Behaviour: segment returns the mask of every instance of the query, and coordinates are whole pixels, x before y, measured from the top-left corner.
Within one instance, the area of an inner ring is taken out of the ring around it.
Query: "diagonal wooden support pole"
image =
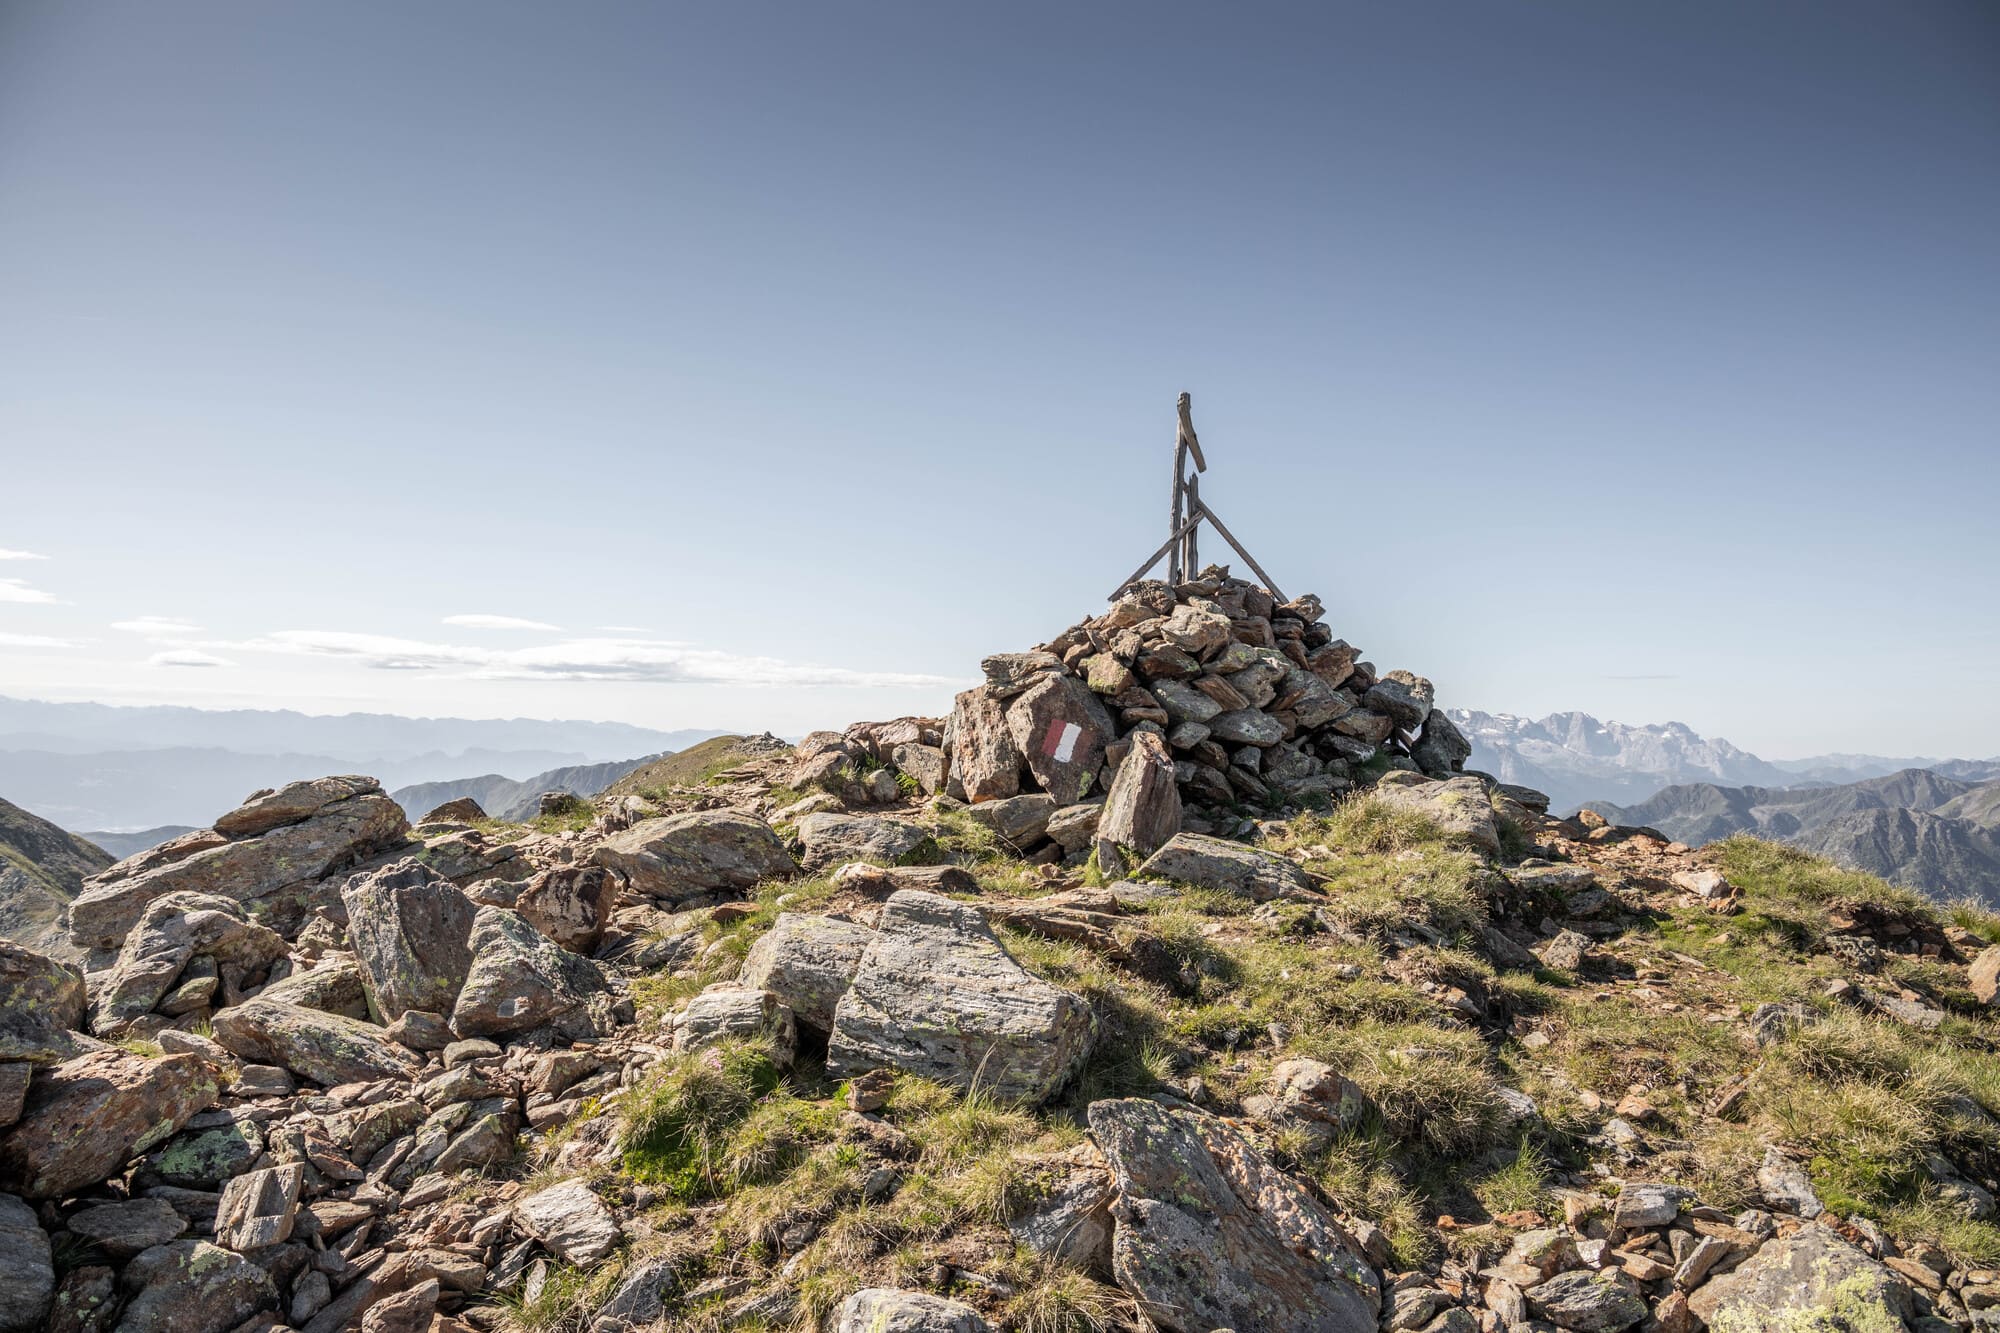
[[[1132,585],[1139,581],[1197,525],[1202,521],[1203,512],[1196,512],[1188,517],[1178,529],[1130,576],[1120,584],[1107,600],[1116,600]]]
[[[1266,587],[1280,603],[1287,600],[1271,578],[1233,535],[1211,509],[1197,499],[1195,503],[1195,515],[1197,519],[1205,517],[1232,548],[1240,555]]]

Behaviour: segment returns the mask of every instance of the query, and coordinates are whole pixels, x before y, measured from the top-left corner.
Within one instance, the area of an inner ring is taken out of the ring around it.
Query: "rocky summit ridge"
[[[0,1332],[625,1333],[643,1329],[944,1333],[1129,1329],[1460,1333],[1961,1328],[1999,1324],[2000,923],[1746,837],[1699,849],[1591,814],[1555,819],[1542,794],[1462,770],[1467,748],[1419,675],[1377,671],[1328,629],[1316,598],[1285,600],[1212,568],[1178,585],[1145,584],[1033,651],[995,654],[947,718],[901,718],[783,741],[744,737],[636,771],[593,801],[556,793],[526,822],[497,821],[463,798],[411,822],[371,777],[332,776],[260,793],[203,828],[84,878],[64,916],[71,961],[0,941]]]

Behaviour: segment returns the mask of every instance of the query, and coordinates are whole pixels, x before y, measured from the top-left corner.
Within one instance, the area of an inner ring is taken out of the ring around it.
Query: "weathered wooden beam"
[[[1189,516],[1181,526],[1130,576],[1120,584],[1107,600],[1114,601],[1132,585],[1139,581],[1195,526],[1201,522],[1204,511],[1197,511]]]
[[[1196,499],[1194,513],[1196,518],[1206,517],[1214,526],[1216,530],[1243,559],[1277,600],[1281,602],[1288,600],[1258,563],[1206,504]]]
[[[1189,527],[1183,540],[1181,562],[1187,578],[1197,577],[1200,569],[1197,540],[1198,527]],[[1201,509],[1199,494],[1199,478],[1198,474],[1187,479],[1186,489],[1188,512],[1198,514]]]
[[[1173,469],[1172,512],[1170,519],[1170,532],[1180,532],[1187,511],[1185,502],[1186,488],[1184,477],[1186,458],[1186,443],[1184,438],[1177,437]],[[1177,584],[1181,578],[1181,546],[1174,543],[1169,560],[1169,582]]]
[[[1179,395],[1177,403],[1179,441],[1186,445],[1192,456],[1197,472],[1206,472],[1205,460],[1191,420],[1191,396],[1184,392]]]

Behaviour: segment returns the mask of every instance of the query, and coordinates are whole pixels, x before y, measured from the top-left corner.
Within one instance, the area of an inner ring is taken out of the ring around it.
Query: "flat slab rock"
[[[1498,830],[1486,784],[1477,777],[1464,776],[1438,781],[1404,771],[1393,771],[1383,775],[1374,789],[1375,796],[1392,804],[1426,815],[1446,834],[1463,841],[1490,857],[1500,855]]]
[[[216,1012],[212,1021],[216,1041],[241,1059],[280,1066],[297,1076],[327,1086],[389,1078],[412,1079],[419,1071],[420,1063],[410,1052],[388,1039],[382,1028],[344,1016],[258,997]]]
[[[828,1070],[840,1077],[887,1066],[965,1088],[976,1086],[1005,1101],[1040,1102],[1058,1090],[1085,1059],[1094,1033],[1094,1018],[1084,998],[1033,976],[1012,959],[975,907],[930,893],[899,889],[885,901],[875,937],[864,953],[854,982],[836,1006],[828,1054]]]
[[[797,869],[776,834],[761,820],[731,810],[688,812],[644,821],[605,839],[592,853],[592,863],[621,873],[635,893],[669,902],[714,893],[744,891],[767,879],[791,877]]]
[[[513,1217],[523,1232],[541,1242],[551,1253],[568,1263],[586,1267],[608,1257],[623,1239],[615,1218],[592,1190],[582,1180],[571,1180],[519,1198],[513,1205]]]
[[[303,918],[301,895],[281,895],[279,890],[308,885],[331,872],[402,840],[409,826],[404,812],[368,778],[357,792],[314,807],[309,817],[201,848],[179,860],[159,861],[157,848],[121,862],[91,879],[69,908],[71,942],[85,948],[115,947],[138,922],[148,904],[167,893],[183,890],[228,897],[249,906],[252,915],[283,928]]]
[[[1770,1239],[1733,1271],[1709,1280],[1689,1295],[1689,1307],[1716,1333],[1749,1333],[1773,1326],[1775,1315],[1838,1314],[1842,1327],[1899,1329],[1915,1308],[1909,1289],[1896,1274],[1824,1226],[1811,1223],[1788,1237]],[[1820,1327],[1801,1318],[1799,1327]]]
[[[33,1201],[64,1196],[112,1177],[128,1162],[171,1137],[197,1113],[214,1104],[219,1093],[216,1081],[197,1056],[170,1055],[152,1059],[114,1049],[92,1052],[40,1073],[32,1083],[20,1121],[0,1136],[0,1188]]]
[[[960,1302],[922,1292],[883,1288],[869,1288],[853,1293],[839,1307],[833,1320],[833,1333],[990,1333],[991,1326],[974,1309]]]
[[[1118,1186],[1112,1251],[1114,1276],[1156,1324],[1172,1333],[1204,1333],[1225,1327],[1237,1333],[1374,1333],[1381,1304],[1380,1280],[1348,1233],[1299,1184],[1270,1164],[1242,1133],[1214,1115],[1142,1099],[1096,1101],[1088,1109],[1090,1131],[1109,1162]]]
[[[802,849],[801,861],[807,871],[816,871],[847,862],[863,862],[885,866],[913,864],[933,857],[937,847],[928,829],[907,821],[885,817],[853,816],[820,811],[803,817],[797,826]]]
[[[1260,902],[1311,890],[1313,883],[1301,867],[1280,855],[1220,838],[1190,833],[1178,833],[1142,864],[1136,874],[1242,895]]]
[[[798,1022],[823,1032],[831,1029],[836,1006],[849,987],[875,932],[855,923],[824,916],[782,912],[770,929],[751,946],[738,979],[744,986],[772,991],[791,1008]]]

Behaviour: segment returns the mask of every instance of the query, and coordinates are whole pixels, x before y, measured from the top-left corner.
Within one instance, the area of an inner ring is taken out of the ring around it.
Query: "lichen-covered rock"
[[[1598,1272],[1580,1269],[1558,1274],[1525,1292],[1532,1308],[1560,1328],[1578,1333],[1616,1333],[1644,1320],[1649,1312],[1646,1301],[1634,1290],[1635,1282],[1621,1271],[1609,1270]]]
[[[834,1313],[833,1333],[991,1333],[991,1326],[974,1309],[960,1302],[923,1292],[884,1288],[867,1288],[851,1294]]]
[[[1371,1105],[1361,1088],[1325,1062],[1302,1058],[1282,1061],[1272,1069],[1269,1093],[1244,1098],[1244,1113],[1275,1128],[1301,1133],[1313,1144],[1323,1146],[1355,1128]]]
[[[129,1298],[116,1327],[122,1333],[226,1333],[258,1310],[276,1307],[277,1292],[270,1276],[255,1264],[203,1240],[180,1240],[157,1246],[138,1255],[121,1275],[120,1284]]]
[[[1039,1102],[1056,1092],[1087,1056],[1095,1022],[1086,1000],[1027,973],[1010,957],[976,908],[933,894],[901,889],[884,902],[876,936],[863,955],[855,980],[835,1009],[828,1059],[829,1070],[842,1076],[884,1066],[919,1074],[962,1088],[978,1087],[1005,1101]]]
[[[39,1072],[30,1088],[21,1119],[0,1137],[0,1188],[33,1200],[61,1197],[112,1177],[127,1163],[178,1132],[192,1116],[214,1104],[219,1091],[213,1074],[193,1055],[170,1055],[151,1059],[119,1050],[100,1050]]]
[[[71,1032],[83,1025],[86,1002],[85,981],[80,973],[52,958],[0,937],[0,1061],[56,1062],[72,1058],[80,1048]]]
[[[148,904],[169,892],[190,891],[230,898],[246,906],[252,916],[283,932],[303,921],[309,912],[305,888],[335,871],[403,841],[408,825],[403,811],[370,779],[333,779],[354,788],[352,793],[315,806],[303,820],[204,845],[179,859],[162,860],[158,848],[123,861],[91,879],[69,908],[71,942],[83,948],[114,947],[138,922]]]
[[[138,1198],[96,1204],[83,1208],[69,1218],[66,1224],[71,1233],[84,1238],[111,1258],[122,1261],[144,1250],[179,1238],[189,1229],[186,1220],[162,1199]]]
[[[93,994],[92,1030],[102,1037],[120,1033],[131,1021],[154,1010],[197,954],[250,971],[264,969],[287,952],[285,942],[275,931],[251,921],[245,909],[233,899],[202,893],[174,892],[152,901],[122,946],[117,961]]]
[[[676,1051],[695,1050],[727,1040],[763,1039],[770,1043],[780,1063],[789,1063],[797,1044],[794,1014],[773,992],[729,982],[711,985],[691,998],[673,1020],[673,1044]]]
[[[349,879],[340,892],[348,917],[348,935],[359,964],[373,1017],[380,1023],[391,1023],[410,1010],[450,1013],[472,961],[469,940],[475,909],[462,890],[416,861],[408,859]]]
[[[1025,1178],[1033,1182],[1031,1201],[1007,1220],[1007,1227],[1017,1243],[1036,1253],[1091,1272],[1109,1272],[1112,1225],[1110,1210],[1113,1192],[1112,1176],[1100,1151],[1087,1142],[1060,1157],[1026,1161],[1019,1165]]]
[[[338,775],[293,782],[255,796],[215,821],[213,831],[231,838],[252,837],[282,826],[303,822],[334,803],[381,790],[375,779],[358,775]]]
[[[1691,1293],[1687,1304],[1713,1333],[1752,1333],[1775,1326],[1807,1328],[1898,1329],[1915,1311],[1910,1290],[1896,1274],[1823,1225],[1810,1224],[1788,1236],[1769,1239],[1733,1271],[1710,1279]]]
[[[363,968],[353,956],[343,954],[325,956],[314,966],[271,983],[257,992],[255,998],[307,1008],[357,1019],[367,1019],[369,1011]]]
[[[224,1124],[185,1130],[169,1139],[145,1159],[141,1175],[155,1182],[181,1188],[211,1191],[251,1168],[266,1149],[263,1133],[254,1121],[237,1119]]]
[[[566,949],[588,956],[596,950],[617,906],[618,886],[615,877],[600,865],[556,866],[533,877],[518,896],[514,907],[534,928]]]
[[[1380,1280],[1347,1232],[1295,1181],[1272,1166],[1240,1132],[1216,1116],[1142,1099],[1096,1101],[1087,1110],[1091,1133],[1111,1165],[1117,1184],[1112,1259],[1114,1277],[1157,1325],[1174,1333],[1203,1333],[1223,1327],[1239,1333],[1374,1333],[1381,1302]]]
[[[1274,853],[1207,835],[1178,833],[1139,867],[1138,876],[1170,880],[1243,896],[1259,902],[1311,890],[1311,881],[1297,864]]]
[[[791,1009],[798,1022],[824,1033],[831,1030],[835,1008],[852,981],[875,932],[855,923],[830,917],[784,912],[750,948],[738,978],[744,985],[773,992]]]
[[[39,1224],[33,1209],[11,1195],[0,1194],[0,1333],[37,1333],[46,1327],[56,1287],[50,1240]]]
[[[294,1163],[247,1172],[230,1179],[222,1187],[215,1225],[217,1244],[239,1252],[250,1252],[283,1242],[291,1236],[306,1168],[303,1164]]]
[[[1108,874],[1122,874],[1126,850],[1142,858],[1150,856],[1179,832],[1183,812],[1174,762],[1164,740],[1154,732],[1139,731],[1130,736],[1130,747],[1113,778],[1095,834],[1098,862]]]
[[[1101,766],[1105,746],[1115,735],[1115,727],[1108,711],[1088,687],[1071,675],[1060,674],[1044,677],[1007,705],[1006,720],[1011,738],[1037,784],[1057,805],[1077,802]]]
[[[460,1037],[495,1036],[551,1025],[571,1036],[591,1036],[597,1028],[590,1002],[607,993],[610,984],[598,964],[565,949],[540,934],[517,913],[494,907],[481,907],[475,918],[470,942],[473,961],[451,1015],[452,1028]]]
[[[1462,776],[1440,781],[1405,771],[1393,771],[1383,775],[1375,789],[1376,796],[1390,803],[1419,813],[1431,819],[1446,835],[1460,840],[1489,856],[1499,856],[1500,848],[1498,832],[1486,783],[1477,777]]]
[[[1007,723],[1005,703],[990,686],[982,686],[957,694],[951,721],[951,779],[963,790],[966,801],[976,803],[1013,796],[1019,792],[1023,757]]]
[[[645,821],[605,839],[592,854],[592,863],[619,872],[635,894],[671,902],[709,894],[742,892],[767,879],[791,877],[797,869],[776,834],[762,821],[731,810],[688,812]]]
[[[389,1040],[380,1027],[335,1014],[276,1001],[259,996],[217,1012],[212,1021],[216,1041],[235,1055],[249,1061],[280,1066],[299,1077],[328,1086],[386,1078],[411,1078],[420,1066],[409,1051]]]
[[[862,862],[884,866],[903,866],[934,859],[938,850],[929,830],[908,821],[884,817],[842,815],[831,812],[815,812],[799,820],[798,832],[802,848],[801,863],[810,872],[850,862]]]
[[[582,1180],[570,1180],[519,1198],[511,1207],[518,1229],[537,1240],[562,1261],[581,1266],[591,1265],[607,1257],[623,1238],[615,1219],[595,1193]]]

